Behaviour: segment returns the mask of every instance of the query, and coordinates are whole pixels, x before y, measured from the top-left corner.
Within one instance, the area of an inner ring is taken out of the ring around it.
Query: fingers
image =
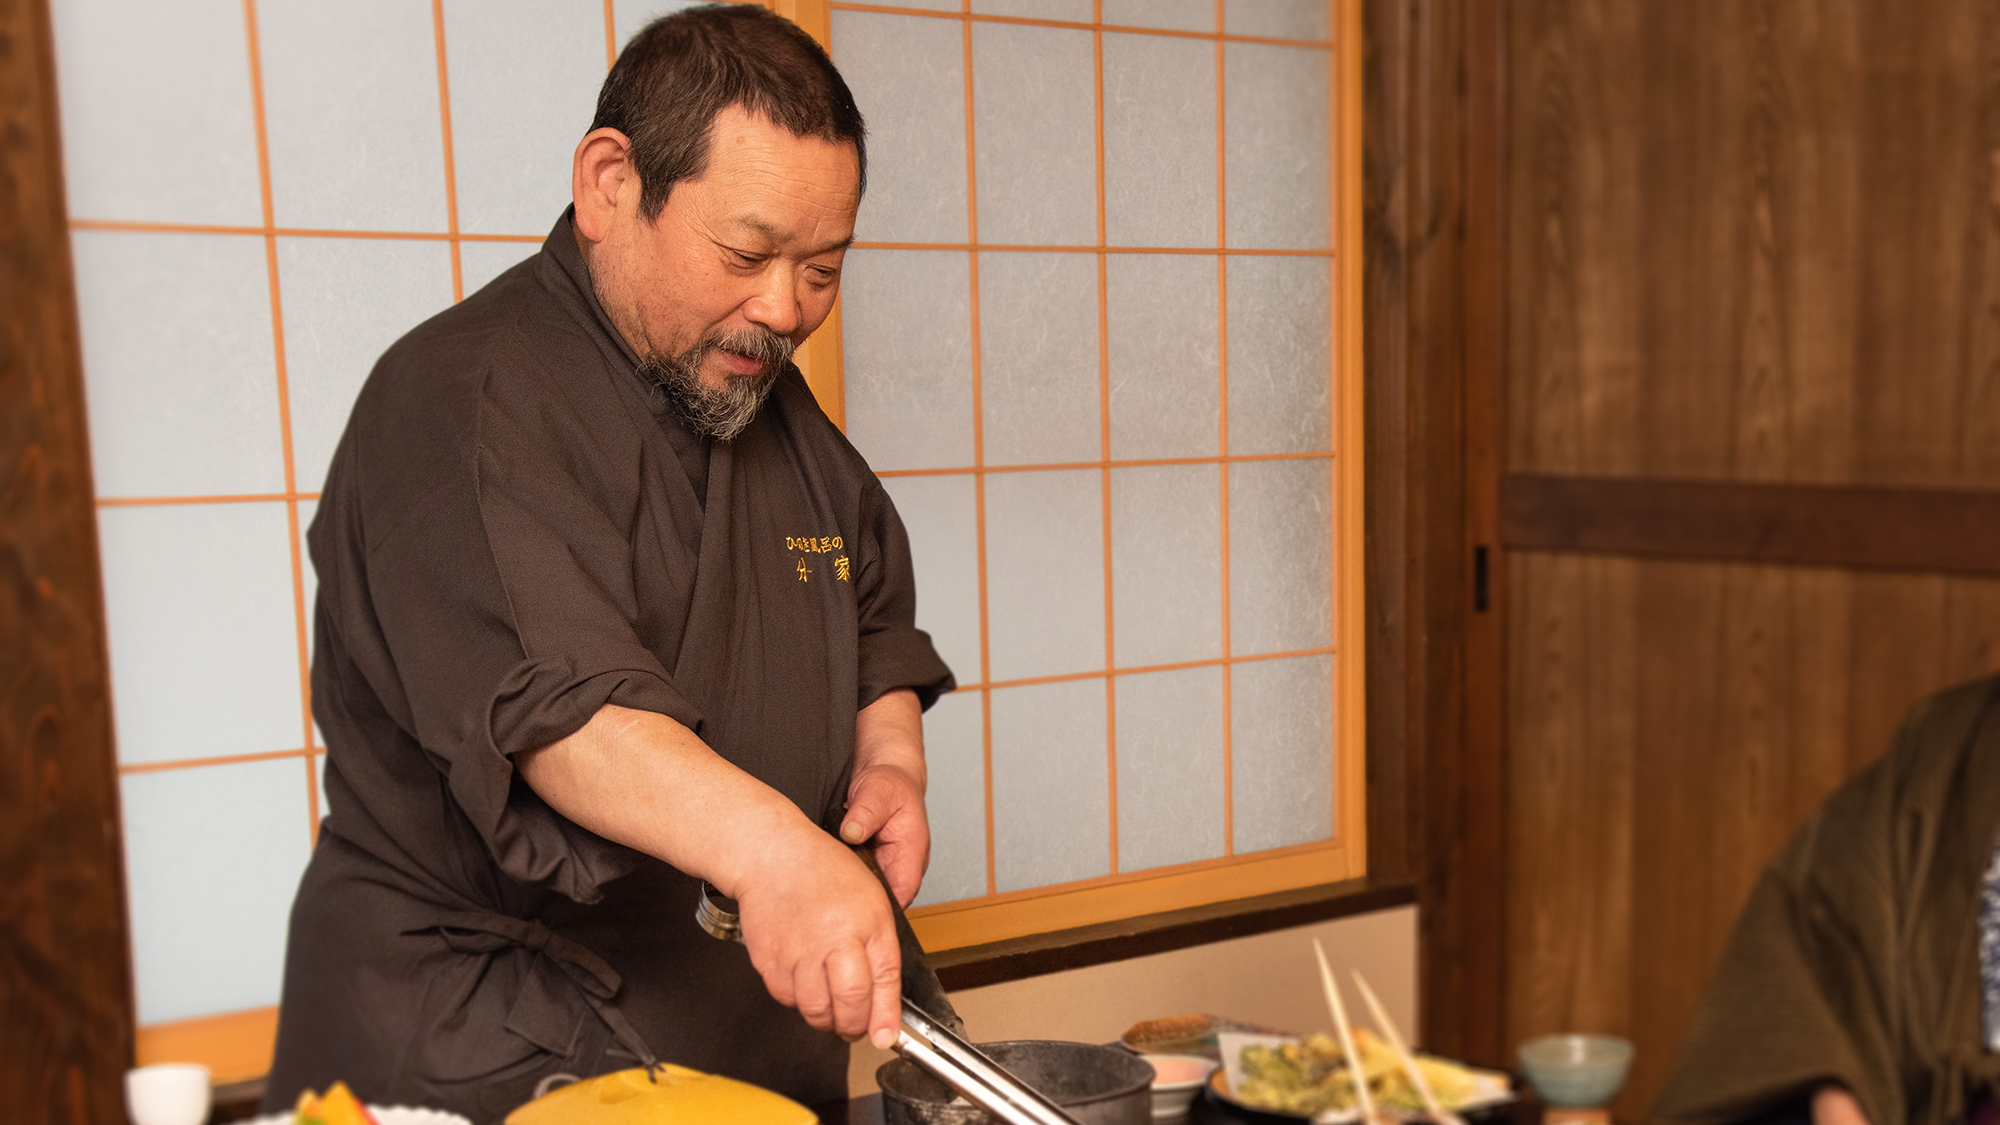
[[[808,1024],[819,1031],[831,1030],[852,1041],[866,1036],[885,1049],[894,1042],[900,1023],[900,953],[892,943],[876,942],[868,948],[855,944],[831,952],[823,961],[807,958],[794,963],[788,971],[777,969],[765,975],[766,985],[775,1000],[797,1009]],[[877,946],[887,951],[880,957],[872,951]]]
[[[927,866],[927,849],[900,842],[885,841],[876,848],[876,858],[891,891],[900,905],[907,908],[913,900],[921,886],[922,877]]]
[[[860,771],[851,782],[848,795],[848,810],[840,830],[842,840],[851,845],[859,845],[873,838],[898,839],[908,835],[913,824],[928,840],[921,782],[903,769],[892,766],[875,766]]]
[[[770,869],[739,892],[745,942],[772,998],[796,1009],[812,1028],[837,1032],[851,1041],[866,1036],[892,1044],[900,1023],[900,959],[892,911],[880,885],[855,854],[821,832],[814,831],[806,857]]]
[[[802,961],[793,965],[790,974],[781,974],[785,989],[789,996],[780,995],[779,989],[767,977],[767,984],[774,998],[796,1008],[809,1025],[817,1030],[826,1031],[834,1026],[832,1001],[824,966],[815,961]]]
[[[850,792],[849,808],[840,828],[840,838],[850,845],[859,845],[874,837],[890,819],[900,803],[892,786],[871,783],[869,777],[861,777]]]
[[[873,970],[872,1004],[866,1020],[866,1027],[872,1044],[879,1049],[888,1049],[894,1045],[901,1025],[900,950],[894,941],[870,943],[869,952]]]
[[[872,839],[876,846],[876,858],[899,904],[907,907],[916,895],[928,863],[930,836],[921,794],[907,775],[893,768],[878,768],[862,772],[851,787],[849,811],[841,827],[841,839],[856,847]]]
[[[869,959],[861,946],[846,946],[829,956],[824,967],[832,1005],[831,1028],[850,1041],[860,1038],[871,1030],[874,984],[870,971]]]

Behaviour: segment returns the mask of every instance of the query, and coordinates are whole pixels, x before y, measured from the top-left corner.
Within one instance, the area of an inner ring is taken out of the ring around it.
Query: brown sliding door
[[[1506,576],[1504,653],[1472,650],[1467,682],[1505,684],[1505,1039],[1567,1029],[1626,1033],[1640,1049],[1618,1116],[1638,1120],[1651,1102],[1751,882],[1809,809],[1884,748],[1900,715],[1924,694],[2000,667],[2000,133],[2000,12],[1969,0],[1579,2],[1520,0],[1505,6],[1504,463],[1497,522]]]

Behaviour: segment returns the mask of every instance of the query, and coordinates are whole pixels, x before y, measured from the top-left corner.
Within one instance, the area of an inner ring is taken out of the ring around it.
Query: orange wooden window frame
[[[1120,668],[1035,679],[994,683],[983,664],[977,681],[959,689],[986,694],[988,895],[911,910],[913,924],[927,949],[949,949],[1358,877],[1366,871],[1362,571],[1361,387],[1360,6],[1357,0],[1329,0],[1331,43],[1323,43],[1331,57],[1332,248],[1328,251],[1249,251],[1225,248],[1225,192],[1218,190],[1218,246],[1210,249],[1108,246],[1104,229],[1101,0],[1093,6],[1092,23],[971,14],[969,2],[957,12],[919,11],[886,4],[815,0],[813,9],[881,12],[962,21],[967,110],[968,241],[963,244],[856,242],[857,249],[965,250],[972,256],[975,414],[979,397],[977,251],[1095,252],[1099,261],[1099,377],[1108,385],[1103,269],[1107,255],[1119,253],[1184,253],[1215,256],[1225,276],[1227,257],[1266,254],[1331,257],[1333,262],[1333,453],[1233,457],[1227,451],[1227,418],[1222,418],[1221,456],[1147,461],[1109,461],[1108,416],[1103,417],[1105,460],[1058,465],[984,465],[976,428],[974,465],[952,469],[889,471],[883,477],[970,473],[979,487],[988,473],[1091,468],[1103,473],[1107,586],[1110,553],[1109,496],[1111,468],[1155,464],[1233,464],[1246,461],[1319,458],[1329,460],[1335,506],[1333,533],[1335,642],[1330,648],[1190,662],[1172,668],[1220,665],[1225,670],[1248,660],[1326,653],[1335,655],[1335,836],[1328,840],[1245,855],[1236,855],[1125,874],[1117,871],[1115,701],[1108,698],[1112,875],[1051,887],[993,894],[990,699],[992,689],[1068,680],[1103,679],[1156,668]],[[974,21],[1084,29],[1093,32],[1097,56],[1098,238],[1093,246],[999,246],[979,242],[972,142],[971,29]],[[845,421],[837,338],[818,357],[809,378],[837,421]],[[1119,29],[1213,40],[1218,54],[1217,124],[1222,129],[1221,55],[1226,42],[1298,43],[1247,36]],[[1224,582],[1227,586],[1227,500],[1224,480]],[[1223,0],[1215,0],[1218,30],[1222,25]],[[982,570],[981,633],[986,634]],[[1105,630],[1112,633],[1108,589]],[[1224,155],[1218,142],[1218,181]],[[1218,288],[1226,303],[1226,276]]]

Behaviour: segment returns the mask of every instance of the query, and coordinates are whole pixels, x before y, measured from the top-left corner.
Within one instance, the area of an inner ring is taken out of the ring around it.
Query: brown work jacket
[[[749,429],[729,443],[700,440],[683,427],[598,305],[565,214],[537,254],[390,347],[361,390],[308,536],[318,579],[312,709],[327,744],[327,817],[292,911],[277,1050],[265,1106],[286,1108],[303,1088],[345,1079],[367,1102],[437,1106],[491,1122],[525,1100],[545,1075],[601,1073],[652,1058],[739,1077],[810,1103],[845,1096],[846,1045],[772,1001],[741,947],[712,940],[693,921],[698,882],[663,863],[596,836],[557,814],[517,777],[510,757],[574,733],[606,702],[666,714],[691,728],[722,756],[779,790],[828,830],[841,817],[859,710],[888,690],[914,686],[927,706],[953,680],[914,620],[914,587],[905,532],[882,486],[789,367]]]

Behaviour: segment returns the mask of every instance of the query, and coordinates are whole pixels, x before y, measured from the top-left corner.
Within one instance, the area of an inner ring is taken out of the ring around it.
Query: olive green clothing
[[[1753,890],[1651,1116],[1676,1125],[1722,1125],[1759,1116],[1833,1082],[1852,1089],[1873,1125],[1941,1125],[1964,1117],[1972,1095],[1992,1090],[2000,1062],[1981,1046],[1977,925],[1982,881],[2000,824],[2000,678],[1960,686],[1924,702],[1905,722],[1888,755],[1832,795],[1782,851]]]

